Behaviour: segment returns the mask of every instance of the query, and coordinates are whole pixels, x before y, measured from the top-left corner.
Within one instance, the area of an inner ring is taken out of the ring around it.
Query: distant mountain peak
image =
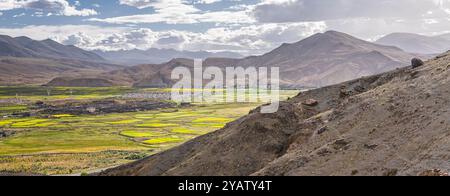
[[[0,57],[4,56],[9,57],[41,58],[52,59],[72,59],[76,60],[99,61],[105,61],[103,58],[92,52],[86,51],[74,46],[66,46],[55,41],[51,39],[47,39],[40,41],[34,40],[28,37],[23,36],[14,38],[6,35],[0,35],[0,45],[2,45],[2,48],[0,48]]]
[[[16,39],[28,40],[32,40],[32,39],[26,36],[20,36],[15,38]]]
[[[272,51],[263,55],[250,57],[241,60],[238,64],[240,66],[280,66],[281,76],[285,84],[299,86],[323,86],[337,83],[367,75],[379,73],[407,65],[413,56],[395,47],[379,45],[359,39],[350,35],[336,31],[329,31],[322,33],[318,33],[293,44],[284,44]]]
[[[122,64],[128,65],[149,64],[158,64],[165,63],[171,61],[175,59],[205,59],[213,57],[220,58],[242,58],[243,56],[237,53],[231,52],[219,52],[197,51],[182,51],[173,49],[169,49],[149,48],[151,49],[144,50],[134,49],[130,50],[108,51],[102,51],[96,50],[95,53],[112,62],[116,62]]]
[[[395,46],[400,48],[407,52],[423,54],[438,54],[446,51],[450,49],[450,39],[446,38],[445,35],[437,36],[427,36],[418,34],[408,33],[393,33],[385,36],[377,40],[375,43],[386,45]]]
[[[326,32],[322,34],[329,35],[335,35],[346,36],[349,34],[345,34],[345,33],[333,30],[328,30],[330,31],[326,31]]]
[[[42,40],[42,42],[54,44],[60,44],[60,43],[55,41],[55,40],[48,38],[49,39]]]

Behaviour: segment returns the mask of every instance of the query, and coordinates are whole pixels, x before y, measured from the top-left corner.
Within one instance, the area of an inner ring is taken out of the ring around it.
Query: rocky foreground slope
[[[102,172],[100,175],[271,175],[448,175],[450,168],[450,52],[425,63],[425,65],[414,69],[409,67],[383,74],[360,79],[303,93],[281,104],[280,110],[274,114],[262,114],[256,109],[246,116],[213,133],[199,137],[180,146],[133,163]],[[309,100],[317,100],[317,105]]]

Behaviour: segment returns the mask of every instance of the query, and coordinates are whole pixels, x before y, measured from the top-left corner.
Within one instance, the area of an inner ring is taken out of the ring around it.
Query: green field
[[[115,113],[100,115],[80,115],[58,114],[44,117],[6,118],[0,118],[0,130],[7,130],[16,132],[12,136],[0,139],[0,172],[19,172],[36,173],[52,175],[67,174],[79,174],[119,165],[171,148],[188,140],[221,128],[230,122],[246,114],[262,103],[225,104],[195,105],[190,107],[165,109],[141,112],[121,113]],[[100,99],[122,95],[126,93],[148,91],[168,91],[166,89],[96,88],[54,88],[50,96],[44,87],[0,87],[0,114],[7,114],[18,111],[27,111],[27,102],[33,102],[39,100],[52,101]],[[283,99],[294,95],[298,92],[292,91],[282,91]],[[18,97],[24,103],[17,103],[13,100]],[[10,103],[4,101],[13,99]]]

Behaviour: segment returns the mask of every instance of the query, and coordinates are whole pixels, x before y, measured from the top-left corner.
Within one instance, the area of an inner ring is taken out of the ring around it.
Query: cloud
[[[64,0],[0,0],[0,10],[4,11],[16,9],[30,9],[39,11],[43,12],[54,13],[55,15],[74,16],[89,16],[99,14],[95,10],[91,9],[77,9],[76,5],[71,5],[68,1]]]
[[[248,15],[246,11],[239,11],[235,12],[227,11],[207,12],[201,13],[186,13],[175,11],[163,10],[165,11],[159,11],[155,14],[132,15],[128,16],[115,17],[102,19],[98,18],[90,18],[85,21],[98,22],[108,23],[115,24],[150,24],[155,23],[178,24],[212,23],[229,24],[248,24],[255,23],[255,20]]]
[[[130,28],[124,27],[102,27],[90,25],[64,25],[60,26],[50,25],[29,25],[29,26],[14,28],[0,28],[0,34],[7,35],[15,37],[22,36],[27,36],[33,39],[38,40],[43,40],[49,38],[61,41],[71,35],[81,32],[88,34],[91,37],[95,39],[100,38],[104,35],[119,33],[130,30]]]
[[[435,19],[431,21],[426,19],[411,20],[405,19],[393,20],[389,19],[377,18],[372,19],[370,18],[354,18],[356,19],[338,20],[331,20],[325,22],[328,28],[331,29],[348,33],[357,37],[371,41],[375,41],[382,36],[395,32],[405,32],[421,34],[426,35],[438,35],[446,33],[450,33],[450,29],[448,28],[450,25],[450,20],[446,19]]]
[[[203,11],[197,8],[192,4],[188,4],[186,1],[180,0],[120,0],[120,3],[126,5],[136,7],[140,9],[147,8],[153,8],[155,13],[149,14],[132,15],[106,18],[91,18],[86,21],[116,24],[150,24],[155,23],[178,24],[188,24],[203,23],[207,22],[211,23],[230,24],[248,24],[256,22],[250,15],[250,10],[228,11]],[[199,1],[196,3],[210,3],[219,2],[216,0],[210,0],[206,1]]]
[[[186,1],[184,0],[119,0],[119,4],[126,5],[139,8],[140,9],[151,7],[158,10],[167,8],[172,9],[183,10],[183,9],[187,12],[193,11],[197,11],[198,10],[191,5],[188,5]]]
[[[336,30],[351,34],[357,37],[371,41],[390,33],[397,32],[405,32],[422,34],[427,35],[434,35],[449,32],[448,26],[450,26],[450,0],[261,0],[263,1],[254,7],[252,14],[259,23],[276,23],[318,21],[324,22],[329,30]]]
[[[13,36],[27,36],[39,40],[50,38],[67,45],[75,45],[82,48],[90,50],[98,49],[101,50],[123,50],[138,49],[161,48],[172,48],[180,50],[188,50],[231,51],[240,52],[244,55],[260,54],[269,51],[283,43],[288,42],[294,42],[318,32],[322,32],[326,27],[324,23],[320,22],[312,23],[272,24],[252,25],[241,27],[219,27],[210,29],[205,32],[193,32],[177,30],[155,31],[148,28],[114,27],[104,27],[89,25],[40,26],[29,26],[18,28],[0,28],[0,34],[5,34]]]
[[[203,4],[211,4],[223,1],[221,0],[197,0],[196,3]]]
[[[22,17],[27,15],[25,13],[21,13],[19,14],[13,15],[13,18],[17,18]]]
[[[224,51],[229,50],[239,52],[245,55],[261,54],[267,52],[284,43],[296,42],[313,34],[324,31],[326,29],[326,25],[322,22],[313,22],[309,23],[301,23],[279,24],[257,24],[241,27],[234,28],[224,27],[213,28],[199,36],[195,37],[195,40],[185,48],[192,49],[200,48],[204,50],[219,50]]]
[[[51,38],[65,44],[75,45],[85,49],[116,50],[159,48],[171,48],[183,50],[231,51],[240,52],[244,55],[260,54],[269,51],[283,43],[296,42],[315,33],[330,30],[338,30],[368,40],[375,40],[381,36],[395,32],[407,32],[431,35],[449,32],[450,20],[450,11],[449,0],[294,0],[261,0],[257,3],[239,0],[233,0],[232,6],[223,7],[219,0],[119,0],[120,4],[137,8],[129,10],[143,9],[136,12],[126,12],[127,15],[120,15],[108,18],[96,18],[80,19],[80,22],[89,21],[91,25],[62,25],[29,26],[14,28],[0,28],[0,34],[6,34],[16,36],[27,36],[37,39]],[[79,7],[75,1],[59,0],[0,0],[0,11],[20,8],[34,10],[26,16],[41,17],[51,15],[93,15],[97,12],[79,13],[87,10]],[[178,24],[198,24],[199,29],[192,30],[194,25],[176,25]],[[218,3],[212,6],[199,5]],[[212,11],[204,7],[215,7]],[[100,23],[109,23],[115,25],[106,25]]]
[[[424,18],[449,16],[446,11],[450,8],[450,0],[265,0],[254,9],[254,15],[259,22],[288,22],[317,21],[343,19],[356,18],[406,18],[410,19],[417,18]]]

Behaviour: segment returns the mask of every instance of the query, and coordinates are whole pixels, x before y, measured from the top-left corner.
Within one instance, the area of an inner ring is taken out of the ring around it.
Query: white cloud
[[[204,11],[197,9],[193,4],[187,4],[187,2],[182,0],[158,0],[154,1],[146,0],[120,0],[120,3],[142,9],[145,8],[154,8],[155,13],[151,14],[147,14],[123,16],[102,19],[98,18],[94,18],[88,19],[88,21],[101,22],[116,24],[137,24],[144,23],[148,24],[155,23],[178,24],[190,24],[206,22],[226,24],[247,24],[256,22],[250,15],[250,10],[228,11]],[[201,3],[212,3],[217,2],[216,0],[212,0],[199,2]]]
[[[420,20],[401,19],[403,20],[387,19],[377,18],[373,19],[369,18],[354,18],[356,19],[336,20],[331,20],[325,22],[329,29],[331,29],[348,33],[357,37],[371,41],[374,41],[382,36],[386,35],[390,33],[399,32],[404,32],[421,34],[426,35],[437,35],[446,33],[450,33],[450,29],[448,28],[450,25],[450,21],[447,19],[436,19],[431,21],[419,19]]]
[[[17,18],[22,17],[26,15],[25,13],[21,13],[19,14],[13,15],[13,18]]]
[[[253,15],[258,22],[263,23],[278,23],[295,22],[318,21],[324,22],[329,30],[338,30],[370,41],[378,38],[384,35],[395,32],[405,32],[432,35],[448,32],[450,13],[450,0],[263,0],[253,8]]]
[[[197,0],[196,3],[203,4],[211,4],[216,3],[221,1],[223,0]]]
[[[146,28],[116,27],[103,27],[88,25],[41,26],[30,26],[12,29],[6,28],[0,29],[0,34],[5,34],[13,36],[27,36],[39,40],[50,38],[62,43],[70,45],[75,45],[85,49],[116,50],[144,49],[153,48],[173,48],[181,50],[233,51],[240,52],[245,55],[261,54],[270,50],[286,42],[295,42],[301,39],[318,32],[322,32],[326,28],[325,24],[321,22],[315,23],[270,24],[256,25],[252,25],[244,27],[219,27],[210,29],[205,32],[194,32],[174,30],[162,31],[156,31]]]
[[[317,21],[356,18],[406,18],[410,19],[428,17],[436,17],[449,16],[445,10],[450,8],[450,0],[265,0],[254,9],[254,14],[258,21],[265,22],[286,22]]]
[[[77,9],[77,5],[71,5],[68,1],[64,0],[0,0],[0,10],[4,11],[16,9],[30,9],[39,11],[44,12],[53,13],[57,15],[72,16],[89,16],[99,14],[95,10],[91,9]]]
[[[119,0],[119,4],[126,5],[139,8],[140,9],[151,7],[158,10],[163,9],[169,8],[170,9],[184,10],[187,12],[194,11],[192,10],[197,11],[197,9],[192,6],[187,4],[187,1],[183,0]]]
[[[176,11],[170,11],[166,10],[153,14],[133,15],[101,19],[99,18],[93,18],[86,20],[93,22],[101,22],[115,24],[148,24],[155,23],[178,24],[189,24],[211,22],[211,23],[232,24],[246,24],[255,23],[255,20],[248,15],[247,12],[243,11],[232,12],[228,11],[208,12],[200,13],[184,13]]]
[[[103,27],[88,25],[64,25],[60,26],[46,25],[38,25],[40,26],[32,25],[28,26],[17,28],[0,28],[0,34],[7,35],[15,37],[22,36],[27,36],[33,39],[39,40],[43,40],[49,38],[54,39],[58,41],[62,41],[67,37],[71,35],[79,32],[83,32],[90,35],[93,39],[97,39],[101,38],[105,34],[109,34],[120,33],[131,29],[123,27]]]
[[[23,3],[19,1],[13,0],[0,0],[0,10],[10,10],[22,7],[23,5]]]

